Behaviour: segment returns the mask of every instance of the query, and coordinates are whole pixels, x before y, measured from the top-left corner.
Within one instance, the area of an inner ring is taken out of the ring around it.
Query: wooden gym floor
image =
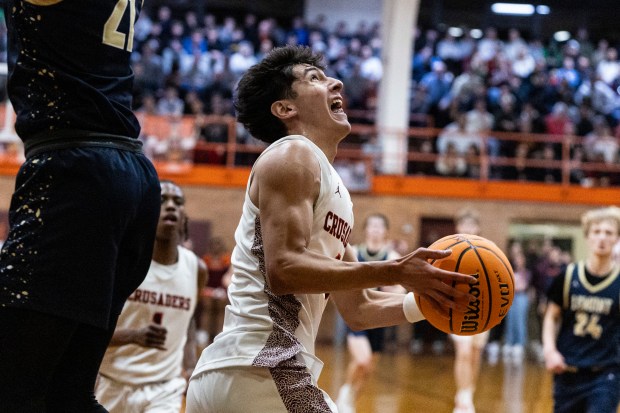
[[[452,413],[455,388],[453,376],[453,353],[449,349],[443,356],[436,356],[429,353],[414,356],[409,354],[403,347],[395,352],[381,354],[374,374],[362,391],[357,403],[357,413]],[[474,399],[477,413],[552,413],[552,377],[545,370],[543,365],[529,360],[518,366],[508,363],[504,364],[501,360],[493,366],[484,361],[481,370],[476,393]],[[326,363],[320,381],[320,386],[335,398],[344,377],[348,355],[345,347],[321,346],[317,349],[317,355]]]
[[[413,356],[402,345],[397,351],[382,353],[378,359],[375,372],[362,391],[356,405],[357,413],[452,413],[455,388],[453,376],[453,352],[449,347],[441,357],[429,353]],[[477,390],[474,399],[477,413],[553,413],[552,392],[552,376],[545,370],[543,365],[533,360],[527,360],[521,365],[516,366],[510,363],[503,363],[501,358],[497,364],[491,366],[485,359],[482,366]],[[346,347],[318,344],[317,355],[326,363],[318,383],[334,400],[344,379],[348,358]]]

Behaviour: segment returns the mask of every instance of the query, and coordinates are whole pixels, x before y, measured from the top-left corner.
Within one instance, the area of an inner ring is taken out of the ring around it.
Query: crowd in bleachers
[[[478,178],[480,174],[479,156],[482,150],[493,159],[506,158],[514,160],[491,166],[488,178],[560,182],[561,170],[553,165],[562,157],[562,136],[576,136],[570,146],[571,182],[584,185],[614,185],[620,183],[620,173],[611,168],[609,173],[579,168],[585,162],[597,162],[603,165],[619,165],[620,111],[620,63],[617,46],[604,39],[590,40],[586,28],[578,29],[568,41],[526,39],[516,28],[500,33],[491,26],[483,31],[416,29],[411,67],[411,126],[434,126],[443,130],[438,136],[410,139],[409,151],[439,155],[434,161],[410,161],[406,171],[411,174],[432,174]],[[347,106],[352,123],[373,123],[377,100],[377,91],[382,75],[380,24],[360,22],[353,27],[343,20],[329,28],[323,15],[309,21],[299,16],[289,22],[248,14],[241,18],[206,13],[203,17],[190,10],[178,15],[165,5],[150,13],[142,13],[135,27],[133,62],[135,74],[135,107],[139,113],[178,117],[191,114],[196,120],[191,136],[183,136],[177,146],[192,148],[198,141],[219,143],[228,141],[226,118],[234,116],[232,97],[235,83],[246,70],[274,47],[289,44],[307,45],[324,54],[328,63],[328,74],[344,81]],[[148,149],[153,157],[164,156],[170,143],[165,138],[144,136]],[[518,141],[502,138],[498,132],[549,134],[546,141]],[[225,163],[225,152],[201,156],[193,161]],[[234,132],[239,143],[258,143],[237,126]],[[368,135],[351,141],[366,144]],[[212,114],[225,121],[213,124]],[[251,162],[254,157],[241,157],[241,162]],[[528,160],[540,160],[533,166]]]

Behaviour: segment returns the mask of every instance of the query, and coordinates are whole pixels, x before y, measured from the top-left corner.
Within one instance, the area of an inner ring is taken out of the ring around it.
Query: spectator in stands
[[[244,41],[239,44],[239,48],[237,52],[233,53],[230,57],[229,67],[232,74],[237,78],[238,78],[250,68],[253,65],[257,63],[257,59],[254,55],[254,47],[250,42]]]
[[[431,72],[424,75],[420,81],[420,85],[426,88],[428,95],[428,102],[430,109],[430,113],[435,117],[438,126],[446,125],[440,119],[446,118],[450,100],[449,93],[454,76],[451,72],[447,71],[446,64],[440,60],[432,61]]]
[[[462,46],[452,34],[448,30],[437,44],[437,55],[442,61],[446,63],[447,70],[454,73],[460,73],[462,70],[462,64],[464,57]]]
[[[372,49],[370,45],[363,45],[361,49],[361,58],[359,64],[360,72],[361,76],[373,82],[379,82],[383,76],[383,65],[380,58],[374,54]]]
[[[506,95],[505,97],[499,100],[499,107],[495,112],[493,116],[494,122],[493,130],[502,132],[517,133],[519,128],[519,114],[517,113],[516,100],[513,95]],[[515,150],[518,143],[516,140],[499,140],[499,151],[501,156],[508,157],[515,157]]]
[[[515,148],[514,159],[514,165],[508,165],[502,168],[501,177],[506,180],[527,181],[532,179],[532,173],[531,169],[527,164],[530,157],[529,152],[530,147],[527,142],[518,142]]]
[[[536,158],[542,160],[545,166],[535,167],[531,168],[531,178],[536,181],[548,183],[560,183],[562,178],[560,166],[556,164],[557,159],[556,156],[556,151],[554,145],[548,143],[543,146],[542,151],[534,153]]]
[[[525,102],[522,107],[519,115],[518,124],[518,130],[520,133],[524,133],[528,134],[533,133],[542,133],[545,131],[545,127],[544,122],[539,113],[537,109],[529,102]]]
[[[162,57],[158,54],[160,41],[152,39],[145,43],[142,47],[140,55],[137,56],[138,60],[134,62],[134,66],[139,65],[143,68],[139,71],[140,76],[136,75],[136,82],[138,82],[146,93],[150,93],[155,94],[159,93],[163,85],[164,74]]]
[[[552,112],[545,117],[546,133],[553,135],[569,135],[574,133],[574,126],[569,114],[569,108],[567,104],[563,102],[556,102],[553,107]]]
[[[600,79],[611,87],[620,75],[620,62],[618,59],[618,50],[614,47],[609,47],[605,52],[604,57],[598,64],[596,67],[596,73]]]
[[[477,52],[478,56],[482,61],[487,63],[487,64],[493,60],[499,52],[503,49],[503,45],[501,41],[498,37],[497,31],[495,27],[488,27],[485,31],[483,37],[479,41],[477,47]]]
[[[479,152],[483,144],[482,137],[469,126],[469,119],[467,114],[460,113],[455,121],[445,127],[439,135],[436,143],[438,154],[444,154],[448,153],[448,149],[451,145],[453,151],[460,155],[465,155],[468,151],[470,146],[476,147]]]
[[[593,131],[586,135],[584,139],[584,147],[586,151],[587,160],[595,162],[604,162],[609,164],[618,163],[618,153],[620,146],[617,139],[613,134],[606,119],[603,116],[599,115],[594,117],[593,127]]]
[[[430,176],[436,175],[435,165],[432,157],[434,154],[432,141],[429,139],[420,140],[419,146],[414,147],[413,151],[417,152],[421,155],[425,155],[427,159],[422,160],[408,161],[407,164],[407,173],[411,175]]]
[[[562,67],[552,70],[552,81],[558,84],[565,82],[570,88],[573,93],[581,83],[581,77],[575,66],[575,59],[570,56],[564,57]]]
[[[435,169],[440,176],[451,177],[460,177],[465,175],[467,171],[467,163],[464,155],[456,150],[454,142],[448,142],[443,152],[440,153],[435,163]]]
[[[514,61],[522,50],[527,49],[527,44],[521,36],[521,34],[519,30],[515,28],[510,28],[508,31],[508,38],[507,42],[503,46],[503,50],[507,57],[510,61]]]
[[[511,65],[512,73],[522,79],[528,78],[534,71],[536,66],[536,62],[534,58],[528,49],[527,44],[516,49],[515,53],[515,57],[511,59]]]
[[[164,94],[157,102],[157,114],[163,116],[179,117],[183,114],[184,104],[183,100],[179,96],[179,91],[175,88],[170,86],[165,89]]]
[[[585,136],[594,130],[593,119],[594,113],[588,99],[588,101],[583,102],[579,105],[579,109],[578,116],[575,126],[575,134],[579,136]]]

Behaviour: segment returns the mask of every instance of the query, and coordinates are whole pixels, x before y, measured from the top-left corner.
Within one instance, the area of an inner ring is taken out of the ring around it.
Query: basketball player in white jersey
[[[252,135],[271,144],[256,161],[249,179],[240,222],[235,234],[236,245],[232,255],[233,275],[228,291],[230,303],[226,308],[224,329],[203,352],[190,381],[187,397],[187,413],[208,412],[228,413],[337,412],[336,404],[316,385],[323,364],[315,355],[315,340],[322,314],[328,299],[333,299],[347,324],[356,330],[393,325],[423,319],[412,295],[366,290],[374,287],[399,284],[431,299],[437,308],[447,314],[449,308],[465,308],[471,297],[443,282],[449,280],[459,283],[473,282],[473,277],[438,269],[429,264],[428,259],[446,257],[450,252],[420,249],[397,260],[358,263],[348,241],[353,223],[352,201],[349,194],[332,165],[339,143],[351,130],[343,109],[342,82],[324,75],[320,57],[307,48],[295,46],[274,49],[259,63],[248,70],[238,84],[235,104],[239,120]]]
[[[185,197],[180,187],[169,181],[161,181],[161,208],[151,264],[146,278],[125,303],[115,331],[100,368],[96,393],[100,403],[112,413],[176,413],[180,411],[189,376],[186,372],[195,366],[196,358],[193,317],[200,289],[204,285],[207,275],[206,264],[193,253],[180,245],[183,236],[187,235],[187,218],[185,214]]]

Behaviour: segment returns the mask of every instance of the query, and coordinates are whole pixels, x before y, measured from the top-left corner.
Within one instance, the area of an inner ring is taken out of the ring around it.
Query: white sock
[[[457,392],[455,398],[456,403],[458,404],[469,405],[473,405],[473,389],[469,388],[465,389],[462,389]]]

